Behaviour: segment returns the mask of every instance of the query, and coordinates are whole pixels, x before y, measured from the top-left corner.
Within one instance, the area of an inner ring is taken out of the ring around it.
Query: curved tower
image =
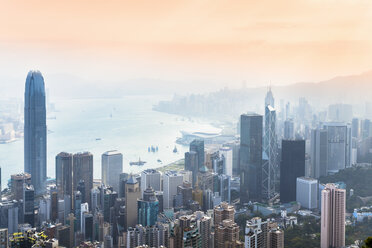
[[[47,140],[46,115],[44,78],[39,71],[30,71],[27,76],[26,80],[25,91],[24,128],[24,171],[31,174],[31,182],[34,187],[35,193],[38,194],[45,192],[46,170],[46,152],[47,148],[46,144]]]

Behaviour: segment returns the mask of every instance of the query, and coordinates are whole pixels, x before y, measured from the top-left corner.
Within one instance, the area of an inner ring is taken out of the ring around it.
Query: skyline
[[[225,1],[159,1],[155,3],[140,1],[133,2],[112,1],[108,4],[101,1],[90,1],[89,5],[83,1],[70,2],[16,1],[3,3],[0,28],[0,48],[3,52],[0,62],[0,79],[3,83],[22,81],[24,73],[33,68],[39,69],[48,75],[61,74],[79,77],[93,84],[108,83],[115,85],[130,84],[130,80],[148,78],[165,86],[164,81],[171,81],[183,86],[188,84],[202,86],[200,90],[228,86],[235,88],[240,87],[245,80],[248,87],[272,85],[283,85],[306,81],[316,82],[338,76],[360,73],[371,70],[372,36],[369,31],[372,27],[372,3],[368,1],[335,1],[297,1],[287,0],[282,3],[234,1],[233,3]]]

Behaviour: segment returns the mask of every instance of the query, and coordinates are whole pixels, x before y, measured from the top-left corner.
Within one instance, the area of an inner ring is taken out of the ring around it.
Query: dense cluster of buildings
[[[372,128],[367,120],[361,121],[354,119],[348,123],[352,116],[348,105],[332,105],[329,110],[329,118],[333,122],[324,122],[320,113],[317,121],[311,118],[311,109],[305,98],[301,98],[296,115],[291,114],[289,103],[277,114],[273,95],[270,89],[265,99],[264,116],[254,113],[241,114],[239,122],[238,134],[228,142],[208,145],[201,139],[193,139],[185,156],[184,170],[160,172],[154,169],[145,170],[137,175],[123,173],[123,155],[117,151],[108,151],[102,154],[101,180],[93,180],[93,154],[86,152],[73,154],[65,152],[57,154],[55,160],[55,180],[46,180],[46,161],[47,137],[44,80],[40,72],[31,71],[26,78],[25,103],[24,149],[25,157],[24,172],[11,176],[9,188],[4,194],[0,206],[0,240],[14,245],[15,240],[24,240],[29,233],[43,232],[48,238],[42,242],[63,247],[183,247],[246,247],[265,248],[284,247],[284,229],[297,223],[296,217],[286,215],[287,212],[297,212],[301,208],[320,213],[321,223],[321,247],[343,247],[345,243],[345,218],[346,190],[342,184],[319,184],[318,179],[323,176],[335,173],[356,163],[360,155],[362,161],[370,156],[365,147],[372,138]],[[279,220],[255,218],[249,219],[243,229],[235,222],[236,212],[252,207],[264,215],[281,214]]]

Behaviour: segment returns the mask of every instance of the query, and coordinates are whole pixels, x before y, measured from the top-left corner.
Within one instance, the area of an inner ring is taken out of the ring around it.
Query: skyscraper
[[[126,192],[125,195],[126,201],[125,199],[126,209],[126,223],[127,227],[125,228],[131,227],[135,227],[137,223],[137,219],[138,215],[137,210],[138,212],[137,205],[137,200],[141,198],[141,193],[138,181],[132,176],[131,176],[126,183],[126,189],[125,187]]]
[[[296,183],[297,177],[301,177],[305,176],[305,140],[282,140],[282,157],[280,169],[280,199],[282,203],[286,203],[291,202],[296,200]]]
[[[85,193],[81,192],[82,195],[84,195],[85,200],[90,201],[91,197],[90,192],[91,194],[91,190],[93,187],[93,156],[92,154],[88,152],[83,152],[85,153],[78,153],[73,155],[73,191],[77,191],[78,185],[81,179],[82,180],[84,181]],[[88,201],[89,205],[91,205],[90,202],[89,203]]]
[[[192,173],[192,182],[193,188],[196,184],[197,182],[197,175],[199,168],[198,163],[198,153],[194,151],[190,151],[185,153],[185,170],[191,171]]]
[[[276,173],[278,168],[277,163],[277,146],[276,123],[276,112],[274,102],[274,97],[270,88],[266,95],[265,104],[265,128],[263,144],[263,149],[266,156],[267,156],[267,160],[263,163],[262,168],[262,193],[264,198],[268,200],[274,196],[275,192],[275,185]]]
[[[297,177],[296,188],[296,201],[300,203],[303,208],[311,209],[316,209],[318,206],[317,202],[318,198],[318,180],[311,178],[303,177],[299,177],[298,179]]]
[[[119,152],[115,150],[111,151],[108,151],[102,154],[102,181],[107,187],[108,185],[112,186],[115,191],[118,192],[119,188],[119,184],[120,174],[122,173],[123,167],[123,155]]]
[[[205,161],[204,154],[204,140],[200,140],[196,139],[190,143],[190,152],[193,151],[197,153],[198,161],[198,170],[203,166]]]
[[[26,80],[25,91],[24,128],[24,171],[32,175],[32,184],[34,187],[36,195],[45,192],[45,185],[47,170],[46,162],[47,146],[47,136],[46,117],[45,94],[44,78],[39,71],[30,71],[27,76]]]
[[[138,200],[138,224],[140,224],[143,226],[151,226],[155,225],[159,211],[159,202],[157,198],[156,197],[154,189],[150,186],[143,192],[143,198]]]
[[[338,171],[350,166],[351,158],[351,151],[352,147],[351,140],[351,128],[347,125],[343,123],[326,123],[323,128],[327,130],[328,137],[327,135],[328,142],[327,147],[328,145],[328,173],[333,174],[338,172]]]
[[[174,171],[168,171],[164,173],[163,178],[163,182],[164,202],[164,206],[163,204],[164,209],[168,209],[173,207],[173,199],[176,194],[177,196],[177,188],[178,186],[183,184],[183,175]]]
[[[325,188],[321,192],[322,196],[321,211],[321,248],[340,248],[345,246],[345,223],[346,193],[346,189],[340,189],[334,184],[327,184]]]
[[[326,176],[327,175],[328,167],[328,144],[327,131],[325,130],[320,129],[316,129],[311,131],[311,164],[312,168],[311,172],[311,176],[315,178],[318,178],[322,176]]]
[[[34,189],[32,185],[30,185],[24,184],[23,191],[23,209],[24,223],[29,223],[33,228],[35,224],[34,207],[34,200],[35,198],[34,193]]]
[[[261,115],[255,114],[242,114],[240,122],[241,127],[240,130],[240,178],[240,199],[241,203],[247,203],[250,201],[260,201],[262,197],[262,131],[263,119]]]
[[[73,159],[73,155],[69,153],[64,152],[60,152],[56,157],[56,184],[58,191],[58,195],[59,199],[64,199],[64,196],[67,195],[72,196],[72,175]]]
[[[292,119],[286,119],[288,120],[284,121],[284,139],[286,140],[290,140],[295,138],[294,133],[294,123]]]
[[[158,171],[154,169],[148,169],[141,172],[141,190],[142,194],[149,186],[155,191],[161,191],[161,173]]]

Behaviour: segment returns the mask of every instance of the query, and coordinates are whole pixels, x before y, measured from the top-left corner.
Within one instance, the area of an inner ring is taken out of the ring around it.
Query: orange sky
[[[239,86],[244,79],[248,85],[285,84],[301,81],[308,81],[326,79],[333,76],[357,73],[372,69],[372,0],[263,0],[257,1],[188,0],[182,1],[140,0],[124,1],[66,0],[62,1],[10,0],[0,2],[0,79],[21,74],[23,78],[29,68],[38,68],[45,73],[69,73],[89,79],[98,78],[108,78],[114,81],[145,77],[186,82],[190,80],[212,84],[219,81],[221,85]]]

